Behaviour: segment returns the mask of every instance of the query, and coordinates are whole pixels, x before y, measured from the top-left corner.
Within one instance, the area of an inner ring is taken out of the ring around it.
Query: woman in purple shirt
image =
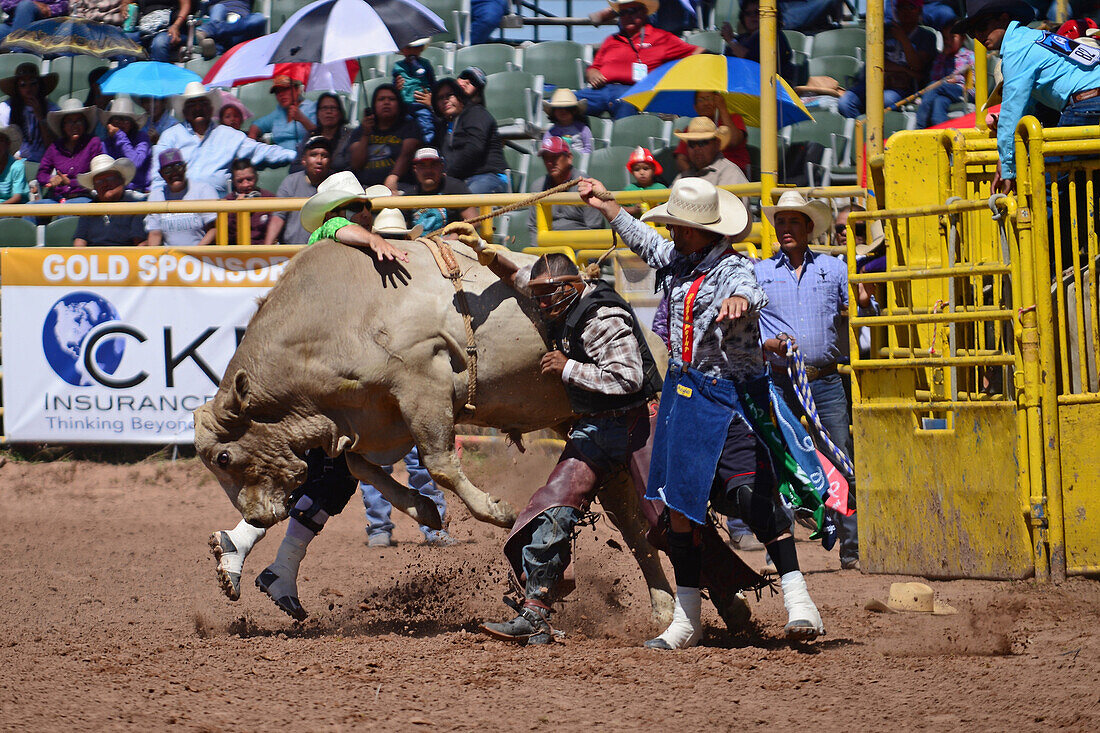
[[[76,175],[89,172],[92,158],[103,152],[102,142],[90,132],[95,123],[95,108],[82,106],[78,99],[67,98],[61,101],[59,110],[47,113],[47,124],[56,136],[55,142],[49,146],[41,161],[36,178],[43,192],[42,203],[66,201],[72,203],[86,203],[92,201],[90,192],[77,181]]]
[[[106,129],[105,144],[106,152],[115,159],[126,158],[134,164],[136,172],[127,189],[143,193],[148,191],[151,173],[151,146],[149,135],[143,131],[147,115],[138,111],[129,95],[122,94],[111,101],[106,110],[99,112],[100,120]]]

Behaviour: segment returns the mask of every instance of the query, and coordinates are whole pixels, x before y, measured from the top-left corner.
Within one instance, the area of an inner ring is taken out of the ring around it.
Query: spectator
[[[276,196],[271,191],[257,188],[258,176],[256,169],[249,159],[237,159],[231,165],[231,179],[232,191],[227,195],[226,200],[233,200]],[[250,243],[254,245],[264,244],[266,233],[271,215],[267,212],[253,212],[250,216]],[[230,244],[237,244],[237,217],[230,215],[229,220],[228,235]]]
[[[4,160],[0,175],[0,203],[7,204],[16,204],[29,201],[30,192],[25,169],[25,160],[14,158],[14,153],[19,151],[21,143],[21,133],[17,127],[9,125],[0,128],[0,159]]]
[[[484,106],[484,90],[487,83],[487,76],[483,69],[477,66],[470,66],[463,70],[456,79],[459,86],[467,96],[469,105],[476,104]]]
[[[919,25],[924,0],[895,0],[896,21],[886,26],[884,44],[885,63],[884,72],[884,105],[889,107],[915,92],[926,81],[932,59],[936,52],[936,37],[932,31]],[[863,114],[866,102],[865,80],[865,70],[850,89],[843,94],[838,101],[838,111],[846,117],[855,118]]]
[[[7,22],[0,25],[0,41],[14,30],[19,30],[38,20],[67,15],[69,10],[69,0],[0,0],[0,7],[7,15]]]
[[[374,486],[361,481],[360,486],[362,494],[367,524],[367,547],[381,548],[393,546],[392,533],[394,526],[391,520],[392,506]],[[440,519],[444,522],[447,507],[444,495],[434,482],[420,459],[418,449],[414,446],[404,459],[409,478],[408,483],[409,487],[429,498],[435,503]],[[421,524],[419,528],[424,537],[425,544],[436,546],[450,546],[456,542],[445,529],[435,531]],[[382,214],[389,211],[396,212],[395,222],[404,222],[398,210],[388,209],[383,211],[375,222],[374,232],[390,239],[407,239],[408,234],[397,236],[397,230],[381,231]],[[382,468],[392,474],[393,465]]]
[[[745,124],[741,115],[730,113],[725,100],[721,94],[714,92],[695,92],[694,106],[697,116],[714,120],[718,126],[723,127],[729,131],[725,144],[721,151],[725,158],[739,167],[747,177],[750,164],[750,158],[747,146],[747,133]],[[674,154],[678,169],[684,171],[690,168],[687,142],[682,140],[676,148]]]
[[[435,122],[431,107],[431,93],[435,85],[435,75],[434,68],[430,61],[420,57],[431,39],[423,38],[411,43],[400,51],[403,58],[394,65],[393,74],[394,85],[398,89],[409,115],[416,124],[423,144],[430,144],[434,141],[435,131]]]
[[[686,143],[687,157],[689,167],[675,178],[674,182],[686,177],[695,177],[702,178],[717,186],[742,184],[749,182],[740,168],[722,155],[731,134],[728,127],[719,127],[708,117],[695,117],[691,121],[685,131],[674,134]]]
[[[807,201],[796,190],[781,194],[776,206],[763,206],[763,212],[774,228],[780,250],[769,259],[758,261],[755,268],[757,279],[768,298],[760,316],[760,336],[770,363],[772,380],[796,414],[802,412],[786,367],[786,346],[795,342],[805,360],[810,389],[821,422],[834,444],[851,458],[848,399],[836,365],[847,358],[844,312],[848,309],[848,285],[847,266],[837,258],[811,251],[808,244],[827,233],[834,222],[828,206],[820,201]],[[855,514],[848,517],[836,514],[842,569],[859,569],[858,533]],[[811,426],[819,452],[828,457],[832,454]],[[854,492],[848,500],[854,506]]]
[[[508,0],[470,0],[470,44],[481,44],[489,42],[491,34],[500,26],[502,20],[508,9]]]
[[[559,137],[565,141],[575,153],[591,153],[594,148],[593,136],[588,126],[585,111],[588,103],[584,100],[579,100],[573,91],[565,88],[557,88],[548,102],[544,102],[543,106],[546,113],[554,123],[544,135],[544,138]]]
[[[106,127],[105,150],[112,158],[127,158],[135,167],[135,171],[128,179],[128,190],[147,192],[151,181],[152,147],[147,133],[143,131],[147,115],[137,112],[135,105],[128,95],[122,94],[111,102],[106,110],[99,113],[100,121]]]
[[[22,140],[19,152],[22,159],[37,162],[41,160],[48,146],[54,139],[46,120],[47,113],[59,108],[46,97],[57,87],[59,76],[55,73],[41,75],[36,64],[28,62],[19,64],[13,76],[0,79],[0,92],[7,96],[6,100],[0,103],[0,126],[14,125],[20,129]]]
[[[930,78],[933,82],[943,79],[943,83],[923,95],[917,110],[917,124],[921,129],[942,123],[948,119],[948,110],[950,105],[962,101],[966,93],[965,84],[967,74],[972,70],[974,63],[974,52],[964,46],[964,35],[954,32],[952,23],[942,28],[943,51],[937,55],[932,64]]]
[[[173,56],[177,55],[183,41],[182,33],[186,19],[192,9],[192,0],[138,0],[141,12],[138,21],[138,30],[136,34],[149,51],[151,60],[169,63],[176,60]]]
[[[240,130],[245,120],[252,116],[250,111],[236,98],[229,95],[223,95],[222,102],[219,112],[219,124],[229,127],[233,129]]]
[[[578,177],[587,177],[585,172],[574,168],[572,150],[560,137],[543,138],[539,154],[548,173],[536,181],[530,191],[534,193],[546,190]],[[553,205],[551,209],[550,229],[555,231],[570,230],[594,230],[606,228],[604,219],[599,210],[589,206]],[[528,219],[528,226],[533,244],[537,241],[537,217],[533,213]]]
[[[642,0],[630,2],[611,2],[612,7],[619,12],[619,32],[606,39],[596,53],[592,64],[586,72],[586,79],[592,88],[581,90],[577,93],[578,98],[587,100],[589,114],[609,113],[616,119],[638,113],[632,105],[620,101],[623,94],[635,83],[663,63],[703,52],[700,48],[687,43],[667,31],[649,25],[649,15],[657,11],[659,0]]]
[[[265,33],[267,21],[265,14],[253,12],[253,0],[217,0],[209,5],[206,18],[201,27],[201,33],[208,37],[200,41],[204,58],[211,58],[244,41],[257,38]]]
[[[115,26],[122,27],[126,21],[128,6],[132,0],[69,0],[69,14],[74,17]]]
[[[312,134],[316,127],[316,105],[312,100],[302,100],[301,82],[280,74],[272,79],[270,92],[275,95],[278,104],[278,108],[254,121],[248,132],[249,137],[257,141],[262,134],[270,134],[272,143],[297,153],[300,144]]]
[[[144,244],[146,237],[144,218],[140,215],[104,214],[91,216],[80,216],[74,237],[73,245],[78,247],[89,246],[131,246]],[[94,192],[94,201],[102,203],[139,200],[138,196],[127,187],[135,174],[135,167],[131,161],[125,158],[116,159],[106,154],[96,156],[91,162],[89,172],[77,176],[81,185]]]
[[[269,145],[252,140],[242,132],[229,127],[216,125],[213,121],[214,104],[220,101],[220,92],[206,91],[201,82],[189,82],[183,93],[172,98],[174,114],[184,120],[164,132],[154,150],[157,154],[169,148],[178,148],[183,154],[192,181],[202,181],[214,187],[220,197],[228,193],[229,166],[236,158],[248,158],[257,166],[269,165],[278,166],[291,163],[295,158],[295,152],[275,145]],[[163,181],[155,174],[151,188],[163,187]]]
[[[337,94],[325,92],[316,99],[317,126],[313,134],[328,138],[333,148],[331,167],[334,171],[351,170],[351,158],[350,147],[353,139],[354,131],[350,128],[343,104]],[[301,170],[300,161],[295,161],[291,166],[290,172]],[[299,158],[304,153],[304,139],[298,149]]]
[[[445,172],[443,160],[435,148],[426,147],[417,151],[414,157],[413,168],[417,183],[408,193],[415,195],[470,195],[470,190],[462,181],[448,177]],[[421,226],[424,231],[434,231],[452,222],[471,219],[477,215],[474,206],[464,208],[430,208],[414,210],[407,210],[411,224]]]
[[[722,23],[721,34],[726,43],[725,55],[741,58],[760,63],[759,14],[759,0],[747,0],[739,9],[739,33],[735,35],[729,21]],[[777,32],[776,36],[778,69],[780,76],[793,85],[796,81],[792,50],[786,37],[781,31],[782,21],[777,17]]]
[[[507,167],[503,154],[503,149],[496,122],[483,105],[471,102],[455,79],[443,79],[437,83],[434,98],[435,108],[442,121],[439,149],[445,161],[448,176],[463,180],[474,194],[506,193],[510,191],[510,182],[505,172]]]
[[[359,181],[365,186],[383,184],[396,194],[399,184],[412,185],[411,162],[413,154],[419,146],[419,134],[415,124],[408,119],[404,105],[395,86],[391,84],[381,84],[373,93],[370,108],[364,112],[362,122],[349,148],[351,167]]]
[[[640,191],[659,190],[665,190],[668,188],[656,178],[663,173],[663,168],[648,149],[643,147],[636,147],[627,162],[626,167],[632,178],[632,182],[628,184],[624,190],[629,191],[636,190]],[[650,209],[650,204],[642,203],[622,207],[631,215],[637,218]]]
[[[156,145],[161,134],[171,127],[180,123],[173,113],[172,107],[168,98],[139,97],[139,104],[150,114],[143,129],[149,136],[151,144]]]
[[[312,136],[306,141],[301,161],[303,170],[290,174],[280,185],[276,195],[280,198],[303,198],[310,197],[317,193],[319,184],[330,177],[332,144],[327,138],[320,136]],[[265,236],[265,244],[272,245],[277,241],[284,244],[305,244],[309,239],[309,232],[302,227],[300,210],[275,212],[270,219]]]
[[[214,242],[216,213],[173,213],[169,214],[150,214],[145,217],[145,226],[148,233],[148,245],[153,246],[170,246],[174,247],[208,245]],[[203,181],[187,179],[187,166],[182,151],[170,147],[158,155],[159,174],[166,184],[164,188],[156,188],[150,194],[148,201],[207,200],[217,199],[218,195],[214,187]]]
[[[812,34],[835,27],[834,18],[840,17],[841,0],[779,0],[777,6],[784,20],[784,28],[797,31],[806,34]]]
[[[397,260],[408,263],[408,255],[368,229],[373,223],[372,198],[387,197],[391,194],[384,186],[373,186],[365,190],[351,172],[338,172],[321,182],[317,193],[306,202],[301,211],[302,224],[311,234],[307,244],[312,244],[321,239],[329,239],[369,250],[379,260]]]
[[[55,140],[42,157],[36,178],[43,194],[41,203],[55,203],[63,201],[74,203],[91,202],[91,192],[79,183],[77,176],[90,170],[91,159],[103,152],[102,140],[91,135],[91,130],[96,121],[94,108],[83,106],[77,99],[67,98],[61,101],[60,109],[47,113],[47,124],[54,134]]]

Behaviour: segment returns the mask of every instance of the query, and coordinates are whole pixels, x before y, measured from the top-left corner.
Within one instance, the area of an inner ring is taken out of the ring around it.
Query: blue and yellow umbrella
[[[47,58],[60,56],[84,54],[106,59],[125,58],[144,58],[147,54],[142,46],[125,35],[119,27],[75,17],[57,17],[35,21],[24,28],[10,32],[0,45],[0,51],[17,51],[31,53]]]
[[[642,111],[693,116],[695,92],[717,92],[724,97],[729,111],[740,115],[747,126],[760,127],[760,65],[754,61],[710,54],[701,54],[666,63],[654,70],[627,91],[622,98]],[[783,79],[777,76],[778,126],[782,127],[799,122],[813,119],[794,91]]]

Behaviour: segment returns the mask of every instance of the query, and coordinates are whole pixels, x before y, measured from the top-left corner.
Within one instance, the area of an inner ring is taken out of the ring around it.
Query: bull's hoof
[[[238,550],[226,532],[218,531],[212,534],[208,542],[212,554],[217,562],[216,575],[219,585],[227,597],[232,601],[240,600],[240,573],[230,569],[228,565],[228,555],[238,553]]]
[[[650,589],[651,605],[651,618],[654,625],[658,627],[667,627],[672,621],[674,610],[674,598],[671,593],[658,589]]]
[[[275,587],[279,580],[279,576],[270,569],[266,569],[255,579],[256,586],[263,592],[268,595],[278,608],[293,618],[298,621],[304,621],[308,616],[296,595],[291,593],[282,594]]]
[[[506,501],[501,499],[491,498],[488,501],[486,521],[497,526],[508,529],[512,528],[518,516],[517,511]]]
[[[736,633],[744,630],[750,622],[752,613],[743,593],[730,593],[723,591],[717,591],[713,588],[709,588],[710,596],[713,604],[729,630]]]

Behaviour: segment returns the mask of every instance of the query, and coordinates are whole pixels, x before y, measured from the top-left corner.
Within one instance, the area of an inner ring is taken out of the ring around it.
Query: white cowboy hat
[[[18,151],[21,146],[22,140],[22,135],[21,131],[17,126],[9,125],[0,127],[0,134],[7,138],[9,142],[9,153],[13,154]]]
[[[587,106],[587,100],[582,99],[578,99],[573,91],[569,89],[560,87],[554,91],[550,100],[543,103],[544,112],[551,116],[554,108],[577,108],[580,114],[585,113]]]
[[[184,120],[183,111],[184,106],[188,100],[201,97],[207,98],[214,109],[220,109],[220,102],[221,96],[219,90],[212,90],[208,91],[202,83],[198,81],[192,81],[187,84],[184,90],[181,94],[173,96],[171,101],[173,113],[176,118],[180,120]]]
[[[112,117],[125,117],[133,120],[136,127],[140,129],[145,125],[148,115],[142,112],[139,112],[131,97],[127,94],[120,94],[110,102],[106,110],[100,110],[99,113],[100,120],[105,127]]]
[[[645,6],[649,15],[655,14],[659,8],[660,0],[608,0],[611,8],[618,12],[621,6],[633,4],[641,4]]]
[[[806,216],[811,220],[813,228],[809,238],[811,241],[816,239],[829,230],[833,222],[832,213],[828,205],[823,202],[815,200],[807,201],[800,192],[788,190],[782,193],[776,205],[762,207],[763,215],[775,226],[774,215],[779,212],[792,211],[800,213]]]
[[[77,99],[69,97],[61,100],[58,110],[47,112],[47,124],[56,136],[62,136],[61,125],[63,118],[72,114],[79,114],[84,116],[87,124],[89,134],[93,131],[96,125],[96,111],[94,107],[85,106]]]
[[[106,154],[96,155],[91,161],[89,172],[78,174],[77,179],[81,186],[89,190],[94,190],[94,179],[101,174],[111,171],[117,172],[122,177],[124,186],[131,182],[135,174],[135,165],[127,158],[116,159]]]
[[[369,203],[371,199],[393,195],[389,188],[383,185],[374,185],[365,190],[351,171],[341,171],[330,176],[318,186],[318,191],[306,202],[301,211],[301,224],[306,231],[312,232],[321,226],[328,212],[353,200],[361,200]]]
[[[929,613],[935,615],[949,615],[957,613],[956,609],[935,599],[935,594],[932,588],[925,584],[916,582],[907,583],[891,583],[889,597],[885,603],[877,599],[873,599],[865,604],[865,609],[871,611],[892,613],[901,612],[908,612]]]
[[[643,215],[641,221],[665,225],[672,224],[700,229],[731,237],[737,242],[744,237],[751,228],[752,222],[744,203],[738,197],[727,191],[718,189],[712,183],[700,178],[689,177],[679,179],[673,183],[667,203],[659,205]]]
[[[424,227],[417,225],[411,228],[407,228],[404,216],[399,209],[388,208],[380,211],[375,217],[373,227],[374,232],[385,237],[399,237],[415,239],[421,235]]]

